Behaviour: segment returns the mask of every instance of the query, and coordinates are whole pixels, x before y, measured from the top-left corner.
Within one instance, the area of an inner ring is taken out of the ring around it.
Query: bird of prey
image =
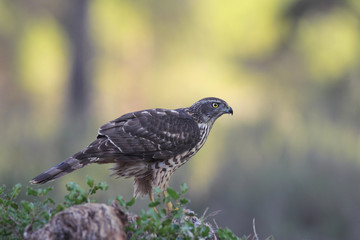
[[[149,195],[153,201],[152,194],[154,187],[159,187],[165,193],[169,180],[174,171],[188,161],[204,144],[216,119],[224,114],[233,114],[233,110],[225,101],[218,98],[210,97],[198,101],[189,107],[172,110],[158,108],[128,113],[100,127],[96,140],[87,147],[64,161],[44,172],[30,181],[31,184],[41,184],[53,180],[92,163],[104,164],[109,163],[115,163],[113,174],[119,177],[134,177],[134,197]]]

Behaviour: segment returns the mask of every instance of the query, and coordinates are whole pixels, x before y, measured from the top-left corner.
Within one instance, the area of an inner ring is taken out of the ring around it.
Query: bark
[[[89,0],[77,0],[72,3],[67,19],[65,19],[65,29],[67,30],[72,49],[72,64],[69,79],[68,114],[70,119],[78,118],[79,122],[85,119],[89,106],[90,79],[89,69],[91,69],[89,65],[91,56],[90,40],[88,32],[88,10]]]
[[[89,203],[71,207],[57,214],[42,228],[34,232],[33,233],[30,225],[25,229],[24,238],[26,240],[49,240],[62,239],[73,240],[77,239],[102,240],[108,239],[121,240],[127,239],[126,233],[124,227],[127,223],[127,215],[123,212],[120,209],[117,205],[109,206],[105,204]]]

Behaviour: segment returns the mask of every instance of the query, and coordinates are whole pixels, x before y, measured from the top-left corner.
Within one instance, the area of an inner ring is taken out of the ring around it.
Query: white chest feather
[[[173,172],[178,168],[187,162],[191,157],[195,155],[198,151],[205,143],[211,129],[212,124],[199,124],[200,134],[200,139],[197,145],[192,148],[193,149],[188,150],[177,156],[169,159],[163,162],[152,165],[152,169],[154,170],[154,178],[153,185],[161,187],[159,188],[165,189],[168,181]]]

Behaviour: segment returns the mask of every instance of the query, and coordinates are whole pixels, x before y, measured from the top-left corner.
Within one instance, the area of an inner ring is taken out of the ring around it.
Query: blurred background
[[[127,112],[155,107],[174,108],[189,106],[203,97],[213,96],[225,99],[234,110],[234,117],[224,116],[217,121],[206,144],[196,156],[173,175],[170,185],[177,190],[182,182],[188,183],[190,189],[187,195],[191,200],[189,207],[201,214],[209,207],[209,212],[222,210],[214,219],[220,227],[228,227],[240,236],[252,233],[252,218],[256,219],[257,232],[261,240],[273,234],[276,239],[359,239],[360,227],[360,0],[231,0],[227,1],[207,0],[190,1],[168,0],[147,1],[137,0],[67,0],[57,1],[35,0],[0,0],[0,183],[11,186],[19,182],[26,186],[30,179],[87,146],[96,136],[99,126]],[[74,181],[85,187],[85,176],[89,175],[99,181],[108,181],[111,189],[98,195],[102,201],[120,194],[129,200],[133,194],[132,181],[109,177],[109,166],[92,165],[45,185],[54,186],[53,197],[61,201],[65,192],[65,182]],[[136,212],[147,204],[148,200],[138,200],[132,210]]]

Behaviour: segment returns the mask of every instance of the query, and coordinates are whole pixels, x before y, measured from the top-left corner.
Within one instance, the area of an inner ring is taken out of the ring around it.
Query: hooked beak
[[[225,113],[227,113],[233,115],[233,110],[229,105],[225,111]]]

